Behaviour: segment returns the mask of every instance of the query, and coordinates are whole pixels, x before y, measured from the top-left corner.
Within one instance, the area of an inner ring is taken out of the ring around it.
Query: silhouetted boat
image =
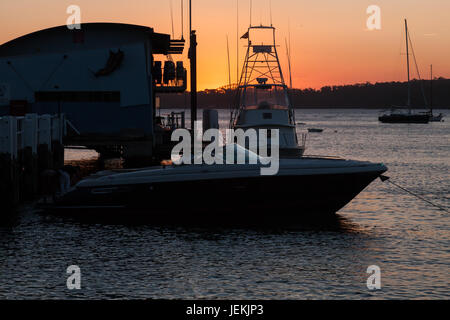
[[[405,111],[394,110],[389,113],[390,114],[385,114],[379,117],[379,121],[383,122],[384,123],[412,123],[425,124],[429,123],[431,117],[427,114],[415,114],[410,111],[405,112]]]
[[[308,132],[313,133],[321,133],[325,130],[322,129],[316,128],[310,128],[309,127]]]
[[[387,170],[383,164],[333,158],[304,157],[293,159],[280,159],[278,174],[270,176],[261,175],[260,156],[235,144],[234,148],[235,156],[244,153],[246,160],[257,159],[259,164],[171,165],[167,166],[117,172],[112,171],[100,172],[79,182],[74,188],[50,205],[41,205],[41,209],[61,215],[74,215],[83,217],[98,216],[110,217],[117,213],[126,218],[143,217],[155,222],[159,221],[179,223],[193,221],[224,223],[228,221],[252,221],[257,224],[266,221],[283,222],[299,220],[306,215],[323,215],[335,213],[347,204],[374,180]],[[227,214],[218,215],[219,211]]]
[[[411,109],[411,89],[410,74],[409,51],[409,35],[408,30],[407,21],[405,18],[405,27],[407,56],[407,64],[408,86],[408,102],[406,107],[407,111],[403,110],[399,110],[392,108],[390,112],[383,115],[379,117],[379,121],[383,123],[415,123],[426,124],[430,122],[430,117],[428,113],[420,113],[422,114],[414,113]]]
[[[433,115],[433,113],[431,113],[430,117],[429,115],[430,122],[439,122],[443,121],[443,118],[445,116],[441,113],[438,114],[440,115]]]
[[[243,38],[248,40],[247,52],[237,90],[235,107],[230,120],[230,128],[246,130],[254,129],[259,136],[259,129],[279,129],[279,147],[280,157],[301,157],[305,149],[306,136],[304,135],[300,145],[296,134],[295,111],[291,103],[290,98],[279,61],[275,39],[276,27],[259,25],[249,27]],[[271,32],[272,38],[263,42],[252,42],[252,37],[264,36],[267,31]],[[271,137],[267,137],[270,145]]]

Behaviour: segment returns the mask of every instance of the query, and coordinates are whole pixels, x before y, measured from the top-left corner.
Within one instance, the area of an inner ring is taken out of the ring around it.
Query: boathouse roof
[[[146,26],[120,23],[96,23],[86,23],[80,24],[80,29],[70,29],[65,25],[41,30],[27,34],[0,45],[0,57],[61,52],[92,49],[105,47],[118,46],[138,42],[148,42],[152,47],[152,53],[157,54],[166,54],[171,52],[171,42],[170,35],[158,33],[154,32],[154,29]]]

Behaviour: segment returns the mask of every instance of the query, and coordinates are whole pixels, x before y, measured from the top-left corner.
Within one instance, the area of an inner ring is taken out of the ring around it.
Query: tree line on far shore
[[[292,103],[296,108],[309,108],[313,107],[324,108],[388,108],[394,106],[404,106],[407,104],[408,90],[408,86],[407,82],[384,82],[380,83],[369,83],[348,85],[332,86],[325,86],[320,89],[293,89],[289,90]],[[432,91],[432,103],[435,108],[450,108],[450,79],[441,78],[437,78],[433,80],[432,86],[430,80],[411,80],[411,104],[413,108],[429,108],[431,93]],[[198,107],[202,109],[226,109],[233,105],[235,101],[235,90],[231,90],[224,88],[217,89],[198,91]],[[160,95],[160,101],[161,108],[189,108],[190,104],[190,92],[179,94],[164,94]]]

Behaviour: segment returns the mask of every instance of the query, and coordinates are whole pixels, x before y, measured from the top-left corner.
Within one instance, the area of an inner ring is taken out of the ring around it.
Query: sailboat
[[[287,85],[284,79],[278,56],[275,38],[276,34],[276,28],[272,26],[261,26],[251,26],[241,39],[248,39],[247,51],[237,91],[235,105],[231,115],[230,128],[235,129],[249,130],[254,128],[259,135],[259,129],[279,129],[279,147],[280,157],[287,158],[291,157],[298,158],[304,154],[306,136],[304,136],[300,145],[297,137],[294,108],[291,103]],[[262,38],[266,41],[256,43],[252,41],[253,36],[258,39]],[[270,32],[270,38],[267,33]]]
[[[403,110],[399,110],[395,108],[392,108],[389,113],[384,114],[379,117],[379,121],[383,123],[420,123],[425,124],[429,123],[430,119],[430,115],[427,113],[417,114],[419,113],[413,113],[411,109],[411,87],[410,74],[409,51],[409,37],[407,21],[405,18],[405,27],[407,56],[407,64],[408,86],[408,94],[407,111]]]

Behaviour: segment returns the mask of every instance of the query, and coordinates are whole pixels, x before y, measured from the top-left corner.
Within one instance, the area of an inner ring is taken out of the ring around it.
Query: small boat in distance
[[[425,113],[421,114],[417,113],[415,114],[410,110],[401,110],[392,108],[390,112],[379,117],[379,121],[383,123],[408,123],[425,124],[429,123],[430,119],[429,114]]]
[[[310,128],[309,127],[308,132],[313,133],[321,133],[325,130],[322,129],[316,128]]]
[[[414,113],[411,109],[411,87],[410,74],[409,51],[409,36],[407,22],[405,18],[406,47],[407,53],[406,55],[407,59],[408,91],[408,99],[407,106],[404,108],[407,110],[398,110],[395,108],[391,108],[390,112],[384,114],[379,117],[379,121],[383,123],[412,123],[425,124],[429,123],[430,119],[430,115],[427,113]]]
[[[433,115],[433,113],[430,114],[430,120],[428,121],[433,122],[442,122],[443,120],[444,115],[441,113],[438,114],[440,115]]]

